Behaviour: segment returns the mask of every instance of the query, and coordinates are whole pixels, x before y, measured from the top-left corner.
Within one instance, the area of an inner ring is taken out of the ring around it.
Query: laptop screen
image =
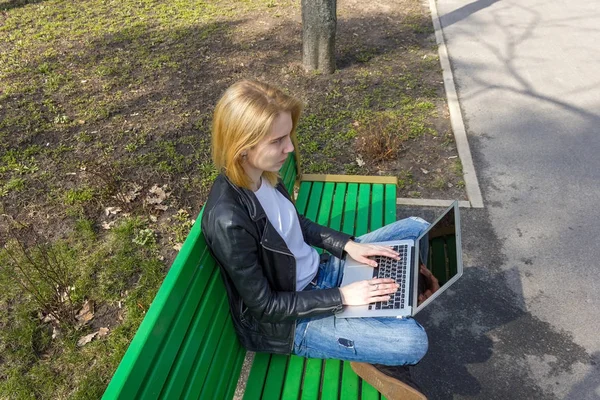
[[[427,233],[419,239],[418,247],[419,257],[419,270],[417,284],[417,312],[425,306],[442,292],[462,275],[462,263],[460,237],[460,219],[457,201],[437,221],[433,223]]]

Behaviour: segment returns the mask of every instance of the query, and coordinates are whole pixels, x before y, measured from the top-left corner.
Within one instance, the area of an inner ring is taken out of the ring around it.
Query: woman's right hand
[[[399,286],[393,279],[387,278],[375,278],[373,279],[360,281],[341,287],[340,290],[343,305],[364,305],[376,302],[389,300],[390,296],[389,295],[397,291]]]

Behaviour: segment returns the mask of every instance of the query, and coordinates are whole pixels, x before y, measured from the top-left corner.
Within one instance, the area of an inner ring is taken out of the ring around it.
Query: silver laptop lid
[[[429,304],[437,297],[459,279],[463,272],[460,227],[460,216],[457,200],[416,240],[414,250],[412,303],[413,309],[413,316]],[[439,281],[440,288],[422,303],[418,305],[419,286],[424,283],[424,278],[419,272],[419,266],[422,261],[426,266]],[[422,246],[427,246],[427,260],[421,260]]]

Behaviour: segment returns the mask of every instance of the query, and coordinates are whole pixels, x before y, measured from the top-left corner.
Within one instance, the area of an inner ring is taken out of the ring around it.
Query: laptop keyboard
[[[367,309],[372,310],[402,309],[404,306],[405,290],[409,290],[406,286],[406,269],[408,261],[407,254],[408,245],[396,245],[391,247],[400,254],[400,259],[398,260],[388,257],[376,256],[372,258],[378,263],[378,267],[374,269],[373,278],[392,278],[400,285],[398,291],[390,295],[389,301],[371,303]]]

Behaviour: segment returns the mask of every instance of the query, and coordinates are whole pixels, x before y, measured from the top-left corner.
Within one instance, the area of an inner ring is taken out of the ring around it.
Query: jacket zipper
[[[261,246],[266,249],[270,251],[285,255],[289,256],[294,257],[294,256],[291,252],[287,253],[283,251],[272,248],[264,244],[264,242],[261,242]]]
[[[261,241],[261,246],[266,249],[270,251],[288,256],[294,257],[293,254],[278,250],[270,247],[266,245]],[[292,332],[289,348],[290,348],[290,353],[293,354],[295,340],[296,322],[294,322]],[[295,292],[296,287],[296,283],[294,279],[293,285],[293,289]],[[295,272],[294,270],[294,274],[295,276]]]

